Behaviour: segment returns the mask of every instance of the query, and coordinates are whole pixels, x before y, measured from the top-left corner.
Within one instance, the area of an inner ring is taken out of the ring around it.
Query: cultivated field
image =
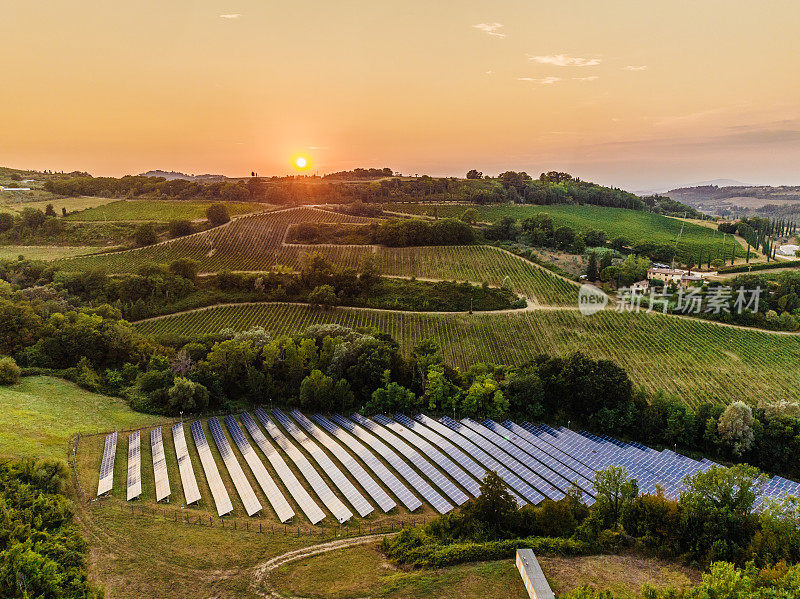
[[[43,260],[48,261],[85,255],[103,251],[105,248],[98,246],[32,246],[4,245],[0,247],[0,259],[16,259],[20,256],[32,260]]]
[[[724,244],[722,234],[715,230],[690,223],[684,223],[680,220],[642,211],[586,205],[530,205],[472,206],[452,204],[442,205],[401,203],[385,205],[385,210],[420,215],[437,215],[441,217],[458,217],[470,206],[479,212],[481,221],[494,222],[502,218],[525,219],[537,213],[551,214],[555,226],[568,226],[579,232],[594,229],[606,230],[609,240],[620,235],[631,242],[646,241],[659,244],[674,244],[680,235],[678,246],[679,254],[691,256],[696,260],[701,249],[705,257],[710,248],[713,258],[726,258],[730,261],[732,238],[728,235]],[[744,257],[746,252],[737,242],[737,256]]]
[[[206,218],[205,213],[211,202],[176,201],[142,200],[107,200],[104,205],[91,207],[67,216],[68,220],[81,221],[145,221],[166,222],[173,219],[201,220]],[[225,204],[230,215],[234,216],[273,209],[275,207],[267,204],[244,202],[230,202]]]
[[[740,399],[753,404],[762,401],[796,401],[800,375],[796,367],[800,356],[800,337],[727,327],[699,320],[654,314],[619,313],[607,311],[587,317],[572,309],[527,311],[501,314],[426,314],[339,308],[327,311],[289,304],[265,304],[256,306],[229,305],[138,323],[139,331],[156,335],[193,335],[218,332],[228,327],[242,331],[254,326],[263,326],[275,335],[297,333],[314,324],[335,323],[350,327],[372,326],[390,334],[408,351],[423,339],[430,338],[441,344],[446,361],[451,365],[465,367],[478,361],[519,365],[542,353],[564,355],[578,350],[594,357],[611,359],[626,369],[636,384],[674,394],[694,405],[706,400],[726,404]]]
[[[141,249],[71,260],[64,265],[75,270],[102,268],[110,272],[130,272],[147,263],[167,263],[179,257],[189,257],[199,262],[201,271],[237,270],[256,271],[284,268],[294,270],[300,267],[303,255],[313,252],[321,254],[339,266],[358,267],[368,255],[375,258],[382,273],[391,276],[412,276],[480,283],[486,281],[499,287],[508,276],[513,291],[541,304],[574,304],[577,297],[577,286],[534,264],[496,248],[485,246],[454,246],[393,248],[372,246],[300,246],[283,244],[286,232],[291,225],[302,222],[368,222],[372,219],[351,216],[305,207],[239,218],[230,224],[204,233]]]
[[[15,193],[11,199],[4,199],[0,204],[0,211],[13,212],[20,212],[25,208],[31,208],[44,211],[48,205],[52,205],[58,216],[62,216],[62,208],[64,208],[69,212],[80,211],[98,207],[113,202],[111,198],[105,198],[88,196],[72,197],[52,197],[48,199],[38,199],[32,200],[39,195],[30,197],[20,193]],[[36,191],[35,194],[41,194],[52,195],[47,192],[41,191]],[[2,192],[8,195],[12,192]]]

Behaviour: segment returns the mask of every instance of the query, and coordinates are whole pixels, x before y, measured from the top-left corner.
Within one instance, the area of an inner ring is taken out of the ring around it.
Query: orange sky
[[[0,164],[24,168],[87,170],[96,175],[134,173],[156,168],[232,175],[288,173],[291,157],[304,152],[321,173],[361,166],[388,166],[410,174],[461,175],[471,167],[493,174],[509,168],[538,172],[562,168],[585,178],[634,189],[648,189],[723,177],[754,183],[800,183],[800,35],[800,2],[793,0],[571,0],[419,1],[307,0],[295,3],[264,0],[137,2],[37,0],[0,0]]]

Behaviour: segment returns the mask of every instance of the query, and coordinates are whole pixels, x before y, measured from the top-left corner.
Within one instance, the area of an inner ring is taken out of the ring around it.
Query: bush
[[[143,223],[138,225],[134,233],[134,239],[137,246],[146,246],[151,245],[157,242],[157,235],[154,226],[150,223]]]
[[[184,219],[178,219],[169,221],[169,235],[174,238],[185,236],[193,233],[194,231],[192,223],[188,220]]]
[[[230,217],[226,205],[217,203],[208,207],[206,211],[206,216],[209,222],[213,226],[220,226],[230,221]]]
[[[0,357],[0,385],[10,385],[18,383],[21,378],[21,370],[14,360],[9,357]]]

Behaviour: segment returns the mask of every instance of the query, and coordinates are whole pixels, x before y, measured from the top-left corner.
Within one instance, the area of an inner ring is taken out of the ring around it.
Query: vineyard
[[[674,244],[680,235],[677,247],[679,256],[690,256],[696,260],[700,251],[705,256],[711,250],[712,258],[725,258],[729,263],[734,243],[738,257],[744,257],[746,253],[739,243],[729,235],[725,237],[715,229],[643,211],[585,205],[558,204],[545,206],[529,205],[473,206],[479,213],[481,221],[494,222],[506,217],[524,219],[541,212],[550,214],[556,227],[567,226],[578,232],[594,229],[607,231],[609,240],[619,236],[625,237],[632,243],[646,241],[658,244]],[[469,207],[462,204],[437,205],[402,203],[385,205],[385,210],[418,215],[435,215],[439,217],[458,217]]]
[[[64,264],[79,270],[102,268],[110,272],[131,272],[146,263],[168,263],[176,258],[189,257],[199,262],[201,271],[212,272],[221,270],[260,271],[275,269],[298,270],[304,254],[316,252],[339,266],[357,268],[368,255],[373,255],[381,272],[389,276],[411,276],[501,285],[507,280],[514,292],[526,296],[534,303],[561,305],[574,305],[577,300],[577,286],[534,264],[496,248],[485,246],[449,246],[392,248],[373,246],[345,246],[325,245],[303,246],[283,244],[288,227],[301,222],[335,222],[366,223],[371,219],[340,214],[307,207],[293,209],[242,217],[227,225],[203,233],[140,249],[74,259]]]
[[[66,219],[76,221],[144,221],[165,222],[175,219],[183,219],[194,220],[205,219],[205,210],[212,204],[205,202],[146,200],[129,200],[111,201],[106,199],[103,205],[96,205],[69,215]],[[229,214],[233,216],[272,209],[271,205],[249,202],[225,202]]]
[[[243,330],[262,325],[274,335],[297,333],[314,324],[334,323],[353,328],[369,326],[390,334],[408,351],[423,339],[430,338],[441,344],[446,361],[453,366],[465,367],[477,361],[512,364],[521,364],[542,353],[562,355],[579,350],[591,356],[611,359],[627,370],[635,383],[652,391],[663,390],[696,404],[705,400],[722,403],[741,400],[751,403],[790,401],[796,403],[800,378],[796,365],[800,359],[800,337],[725,327],[702,321],[661,315],[603,312],[586,318],[575,310],[536,310],[498,315],[476,314],[433,315],[354,309],[317,310],[303,306],[285,304],[229,305],[138,323],[137,328],[145,334],[190,336],[218,332],[225,328]]]

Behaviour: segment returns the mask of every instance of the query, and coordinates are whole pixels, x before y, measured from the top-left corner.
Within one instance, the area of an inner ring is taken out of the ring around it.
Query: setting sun
[[[292,162],[294,167],[298,170],[305,170],[310,167],[310,163],[308,158],[304,156],[296,156]]]

